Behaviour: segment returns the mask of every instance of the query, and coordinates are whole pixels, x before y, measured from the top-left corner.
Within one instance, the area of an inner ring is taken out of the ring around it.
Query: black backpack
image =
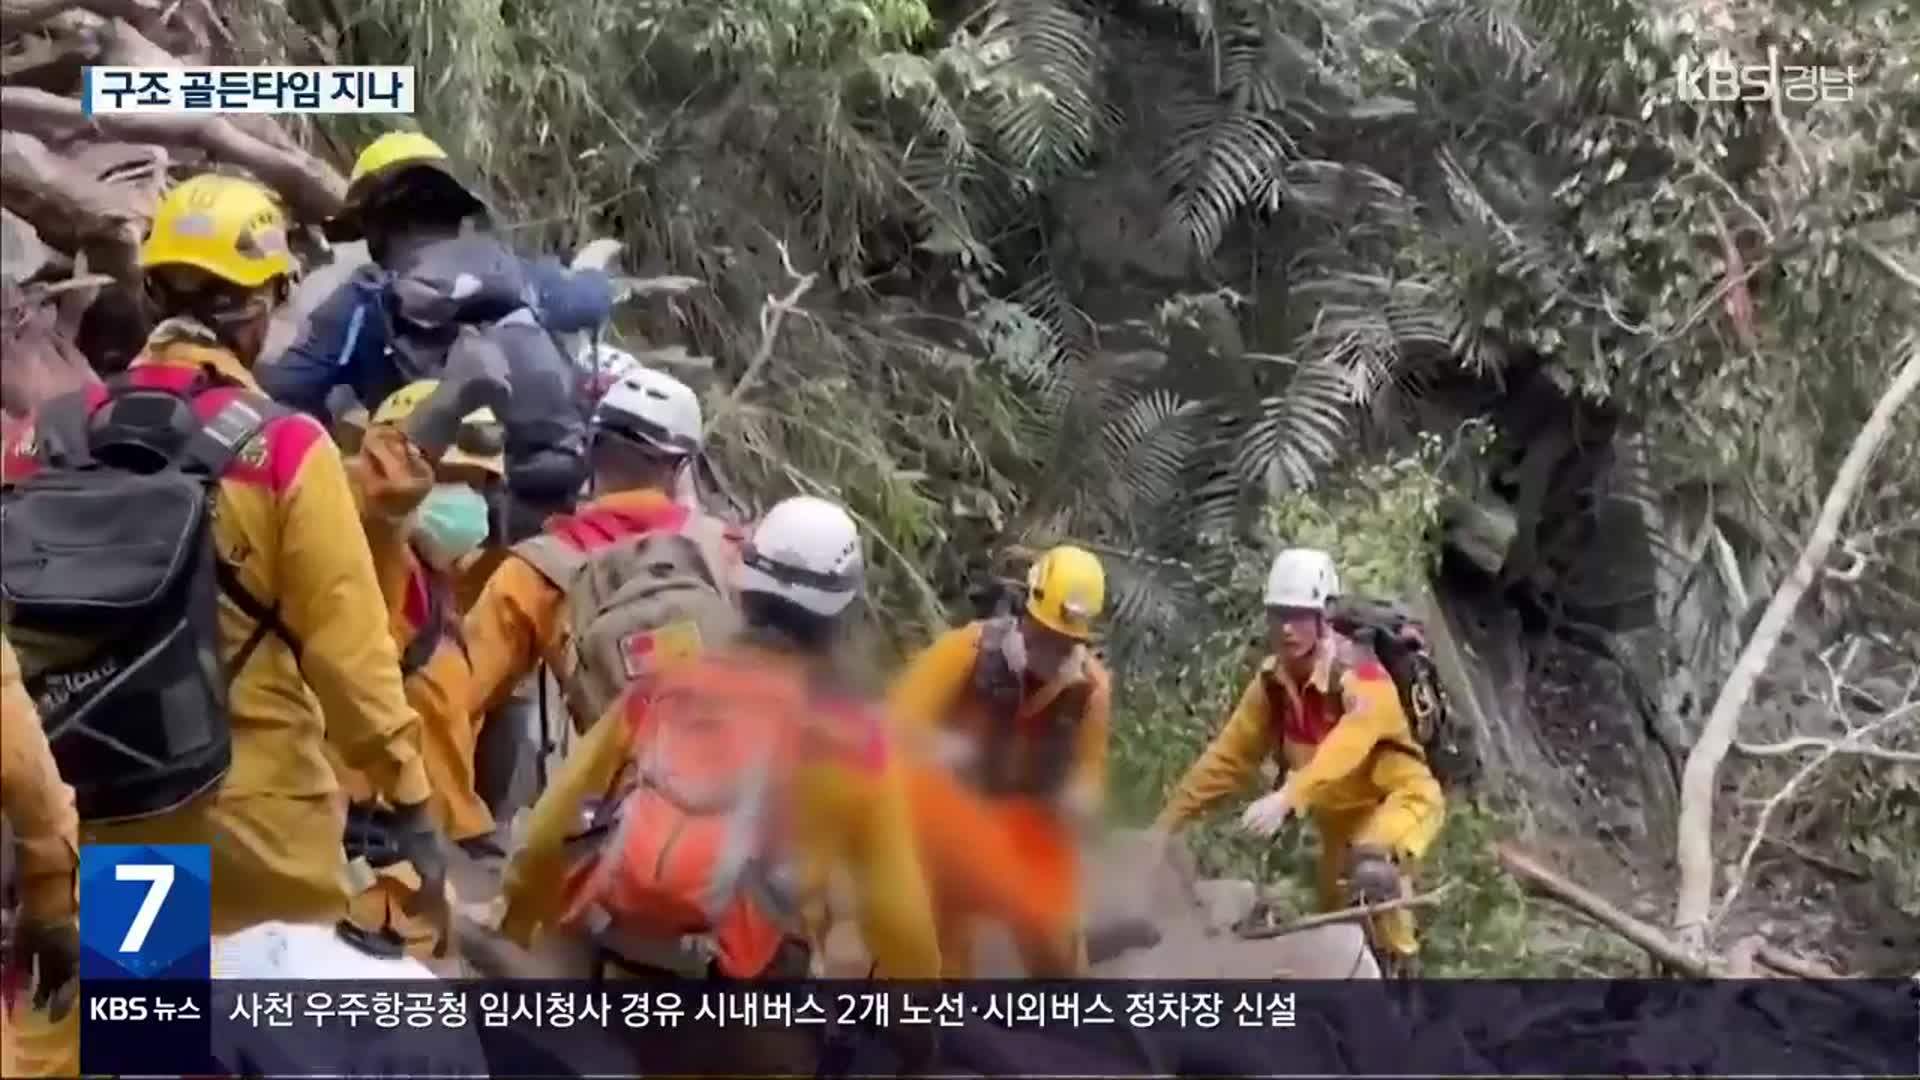
[[[211,789],[225,777],[231,762],[229,683],[271,632],[298,650],[275,610],[251,595],[214,549],[212,524],[220,477],[268,422],[289,412],[254,394],[241,394],[203,424],[194,412],[193,398],[214,384],[205,378],[182,390],[138,386],[124,375],[108,382],[103,403],[89,411],[86,390],[47,401],[34,422],[40,470],[17,483],[8,482],[0,499],[0,586],[8,611],[8,630],[61,774],[75,791],[79,817],[88,822],[135,820],[165,813]],[[218,597],[223,592],[256,623],[255,630],[228,663],[221,660]]]
[[[1337,599],[1330,614],[1330,624],[1336,631],[1372,651],[1393,679],[1413,734],[1426,753],[1429,764],[1444,783],[1463,781],[1467,760],[1461,733],[1453,726],[1448,700],[1433,657],[1424,624],[1396,604],[1356,597]]]

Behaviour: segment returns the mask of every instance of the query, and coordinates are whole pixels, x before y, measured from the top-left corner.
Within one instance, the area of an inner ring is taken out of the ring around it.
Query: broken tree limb
[[[100,62],[104,49],[104,34],[96,20],[69,32],[57,32],[27,36],[9,46],[4,56],[0,56],[0,80],[7,85],[28,86],[57,93],[70,91],[80,86],[84,67]]]
[[[26,88],[0,88],[0,110],[9,126],[48,138],[68,138],[85,134],[198,148],[221,160],[244,167],[281,193],[296,216],[304,220],[322,220],[338,210],[346,185],[332,169],[312,156],[271,146],[218,116],[127,113],[86,116],[78,102]]]
[[[1920,709],[1920,701],[1910,701],[1870,724],[1850,733],[1846,739],[1815,741],[1825,743],[1823,751],[1796,771],[1764,804],[1754,826],[1754,831],[1725,889],[1716,921],[1727,916],[1745,884],[1758,851],[1767,836],[1767,831],[1778,808],[1797,791],[1806,780],[1851,744],[1858,744],[1879,730],[1889,726]]]
[[[1363,904],[1335,911],[1307,916],[1279,926],[1249,928],[1237,931],[1237,937],[1249,940],[1263,940],[1286,936],[1335,924],[1360,921],[1399,910],[1430,906],[1436,903],[1458,883],[1449,881],[1427,892],[1373,904]]]
[[[127,19],[117,19],[110,23],[101,61],[106,66],[155,67],[187,67],[180,58],[155,43]],[[305,156],[305,152],[271,114],[237,114],[224,118],[226,122],[248,135],[286,153]],[[344,195],[344,181],[335,175],[334,179]],[[330,173],[329,167],[315,159],[315,166]]]
[[[1857,735],[1849,738],[1838,739],[1809,736],[1799,736],[1768,744],[1734,743],[1734,749],[1743,755],[1757,757],[1781,757],[1804,751],[1818,751],[1828,755],[1851,756],[1892,763],[1920,764],[1920,753],[1890,749],[1862,743]]]
[[[1920,346],[1913,347],[1850,448],[1830,488],[1809,537],[1793,569],[1775,593],[1724,685],[1685,764],[1676,843],[1680,880],[1673,921],[1679,945],[1690,954],[1704,954],[1715,883],[1712,835],[1719,769],[1737,736],[1740,718],[1789,621],[1833,547],[1843,520],[1853,505],[1869,469],[1891,429],[1893,418],[1920,385]]]
[[[110,19],[124,19],[137,25],[157,20],[166,10],[161,0],[0,0],[0,30],[8,37],[29,31],[64,13],[75,11],[89,12]]]
[[[1622,911],[1596,894],[1572,882],[1533,858],[1505,844],[1497,844],[1495,850],[1500,866],[1524,885],[1570,907],[1617,934],[1668,966],[1695,978],[1711,978],[1724,974],[1722,965],[1707,958],[1695,956],[1650,925]]]
[[[147,221],[129,193],[101,183],[51,152],[40,140],[22,132],[0,130],[0,200],[55,247],[88,255],[90,264],[126,281],[134,277],[137,249]]]

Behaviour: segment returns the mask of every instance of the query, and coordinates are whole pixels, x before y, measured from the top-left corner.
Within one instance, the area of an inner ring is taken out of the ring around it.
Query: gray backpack
[[[560,537],[544,533],[515,545],[514,551],[566,594],[570,632],[562,670],[555,671],[577,732],[585,733],[630,684],[648,677],[658,666],[687,658],[738,635],[743,625],[727,584],[724,525],[699,514],[680,532],[655,532],[622,538],[605,546],[584,551]]]

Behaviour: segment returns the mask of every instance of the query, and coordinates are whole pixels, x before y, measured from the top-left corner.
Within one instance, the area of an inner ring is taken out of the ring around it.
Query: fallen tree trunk
[[[43,35],[31,35],[10,46],[4,56],[0,56],[0,78],[6,85],[31,87],[57,93],[68,91],[80,84],[85,66],[101,63],[104,54],[106,33],[96,19],[74,27],[49,27],[50,33]]]
[[[105,66],[156,67],[178,67],[189,66],[176,56],[155,43],[125,18],[111,22],[101,61]],[[222,118],[243,132],[284,152],[305,157],[306,153],[271,114],[235,114]],[[344,195],[344,180],[334,174],[329,181]],[[330,173],[330,169],[315,158],[315,166]]]
[[[9,37],[34,29],[64,13],[78,11],[88,12],[110,19],[126,19],[133,23],[146,23],[157,19],[167,10],[161,0],[0,0],[0,31]]]
[[[51,152],[44,143],[29,134],[0,130],[0,202],[34,227],[43,238],[63,250],[85,253],[89,266],[126,281],[136,277],[137,251],[147,219],[126,191],[103,184]],[[5,111],[9,123],[15,118],[10,111]],[[0,94],[11,95],[17,92],[9,88]],[[42,96],[39,91],[19,91]]]
[[[221,160],[244,167],[285,196],[295,216],[308,221],[320,221],[337,211],[344,196],[345,184],[331,168],[312,156],[275,147],[245,132],[222,117],[210,115],[176,115],[128,113],[86,116],[77,102],[40,91],[23,88],[0,88],[0,110],[9,126],[50,140],[91,136],[198,148]]]
[[[1618,934],[1669,967],[1695,978],[1724,977],[1727,973],[1722,965],[1690,953],[1654,927],[1622,911],[1600,896],[1568,880],[1542,863],[1505,844],[1495,847],[1496,856],[1503,869],[1534,891],[1544,893]]]

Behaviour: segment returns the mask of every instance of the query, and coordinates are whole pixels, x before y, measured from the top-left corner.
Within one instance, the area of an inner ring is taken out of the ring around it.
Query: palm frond
[[[1258,416],[1248,427],[1236,458],[1243,475],[1251,482],[1264,483],[1271,491],[1309,487],[1320,468],[1335,458],[1349,423],[1349,409],[1354,400],[1352,371],[1324,361],[1289,362],[1294,374],[1280,393],[1262,399]]]

